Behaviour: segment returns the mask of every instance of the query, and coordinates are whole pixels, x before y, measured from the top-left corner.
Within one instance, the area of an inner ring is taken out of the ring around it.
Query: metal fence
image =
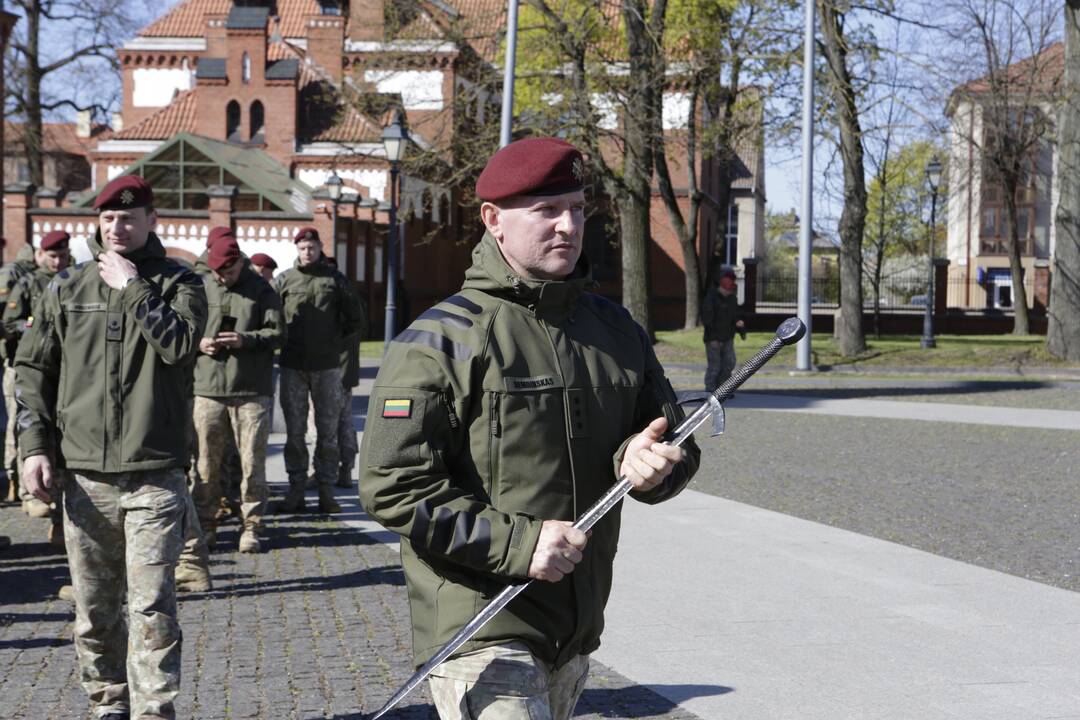
[[[1011,279],[1007,277],[996,277],[980,283],[959,278],[949,278],[946,283],[946,308],[972,312],[1006,312],[1011,310],[1014,296]],[[927,273],[916,268],[883,276],[880,285],[880,308],[882,312],[920,312],[924,310],[928,297]],[[798,275],[793,272],[759,272],[755,290],[757,308],[762,310],[787,309],[797,305],[798,289]],[[834,309],[839,307],[840,284],[838,274],[813,277],[811,289],[812,305],[820,309]],[[871,283],[864,278],[863,285],[864,306],[870,311],[875,306],[875,294]],[[1031,273],[1024,277],[1028,307],[1032,307],[1034,290]]]

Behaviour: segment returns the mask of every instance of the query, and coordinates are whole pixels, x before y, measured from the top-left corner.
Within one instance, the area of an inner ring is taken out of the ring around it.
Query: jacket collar
[[[508,264],[502,254],[494,237],[490,233],[486,233],[473,251],[473,264],[466,273],[466,278],[463,288],[480,290],[506,299],[526,307],[536,315],[552,314],[556,315],[569,313],[591,280],[587,260],[582,253],[573,272],[564,280],[534,280],[521,277]]]
[[[145,259],[166,257],[166,253],[163,245],[155,233],[151,231],[148,236],[147,241],[142,247],[129,253],[122,255],[127,259],[137,265]],[[94,259],[97,260],[98,256],[105,251],[101,237],[101,232],[99,228],[92,239],[87,243]]]

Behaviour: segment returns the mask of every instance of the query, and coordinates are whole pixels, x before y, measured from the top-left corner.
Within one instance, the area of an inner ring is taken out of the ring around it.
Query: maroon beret
[[[293,241],[297,243],[304,240],[313,240],[316,242],[320,242],[318,231],[313,227],[307,226],[299,229],[295,235]]]
[[[207,265],[213,270],[219,270],[242,257],[236,240],[231,235],[221,237],[210,247],[207,260]]]
[[[58,249],[67,247],[70,240],[70,235],[66,231],[56,230],[45,235],[40,243],[40,249],[44,251]]]
[[[256,253],[250,257],[251,264],[263,267],[268,267],[273,270],[278,268],[277,263],[269,256],[263,253]]]
[[[153,202],[153,192],[149,184],[141,177],[134,175],[125,175],[114,179],[105,186],[98,195],[94,204],[94,209],[98,211],[107,210],[124,210],[152,206]]]
[[[549,137],[535,137],[512,142],[499,150],[491,157],[476,183],[476,196],[485,201],[495,201],[519,195],[544,196],[556,195],[584,189],[584,161],[581,153],[575,146],[561,139]]]
[[[230,228],[222,226],[217,226],[210,229],[207,236],[206,247],[208,248],[219,238],[225,236],[234,237],[233,231]]]

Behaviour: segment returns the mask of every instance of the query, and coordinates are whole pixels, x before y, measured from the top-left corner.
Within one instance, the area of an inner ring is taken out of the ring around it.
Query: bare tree
[[[1027,335],[1030,329],[1027,294],[1024,286],[1022,260],[1027,238],[1019,238],[1018,201],[1031,195],[1043,170],[1039,158],[1050,144],[1054,133],[1054,108],[1061,90],[1062,51],[1055,43],[1059,35],[1061,4],[1058,0],[950,0],[935,7],[938,17],[943,17],[947,42],[958,51],[947,54],[949,66],[943,69],[945,77],[966,73],[975,79],[952,92],[951,107],[967,106],[968,121],[958,128],[962,138],[976,148],[982,160],[971,175],[980,174],[984,200],[989,192],[1000,192],[1003,214],[1004,244],[1009,260],[1013,288],[1014,334]],[[977,182],[973,176],[965,181]]]
[[[43,123],[47,116],[72,110],[94,110],[102,120],[116,101],[115,76],[118,66],[115,49],[119,42],[135,33],[148,20],[147,4],[142,0],[11,0],[9,7],[21,16],[10,44],[12,55],[9,67],[9,81],[4,102],[10,114],[25,119],[23,144],[26,149],[32,183],[40,186],[44,182]],[[91,81],[103,74],[110,80],[113,88]],[[87,97],[87,89],[98,94],[93,97]]]
[[[1056,233],[1049,308],[1047,348],[1050,353],[1060,358],[1072,361],[1080,361],[1080,0],[1066,0],[1064,9],[1065,29],[1065,61],[1063,87],[1063,101],[1060,108],[1058,130],[1059,158],[1059,202],[1056,217]]]
[[[832,98],[832,107],[838,131],[843,168],[844,202],[838,229],[841,243],[840,276],[840,311],[835,330],[839,350],[843,356],[857,355],[866,349],[863,326],[862,247],[867,211],[863,141],[857,95],[850,65],[851,48],[845,32],[845,15],[839,4],[824,0],[816,0],[821,21],[823,50],[826,62],[828,83]]]
[[[744,140],[757,141],[763,134],[762,89],[750,83],[780,77],[792,61],[789,29],[783,16],[787,3],[770,0],[744,0],[726,3],[705,1],[682,3],[680,16],[670,18],[664,53],[658,60],[657,70],[669,79],[673,76],[686,86],[689,96],[685,151],[687,210],[685,217],[672,179],[668,148],[677,153],[681,142],[658,126],[654,129],[656,174],[659,192],[680,245],[684,261],[686,302],[684,328],[697,326],[704,281],[709,282],[710,258],[699,257],[699,251],[711,256],[711,238],[699,238],[699,221],[702,203],[713,207],[725,223],[731,199],[730,190],[738,162],[738,145]],[[714,180],[712,194],[704,193],[698,179],[699,150],[702,163],[709,162]],[[657,121],[663,116],[658,106],[653,116]],[[662,95],[656,94],[653,102],[662,103]]]

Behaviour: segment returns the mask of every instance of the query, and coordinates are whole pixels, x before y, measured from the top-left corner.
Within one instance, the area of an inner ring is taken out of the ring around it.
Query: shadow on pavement
[[[25,638],[20,639],[0,641],[0,650],[16,649],[21,650],[25,650],[44,647],[53,648],[71,644],[72,640],[69,638]]]
[[[253,596],[274,593],[329,591],[378,585],[404,585],[404,576],[399,566],[383,566],[328,576],[315,576],[277,580],[255,581],[230,585],[217,584],[214,590],[204,593],[190,593],[179,596],[179,602],[212,598]],[[215,582],[220,579],[215,575]]]

